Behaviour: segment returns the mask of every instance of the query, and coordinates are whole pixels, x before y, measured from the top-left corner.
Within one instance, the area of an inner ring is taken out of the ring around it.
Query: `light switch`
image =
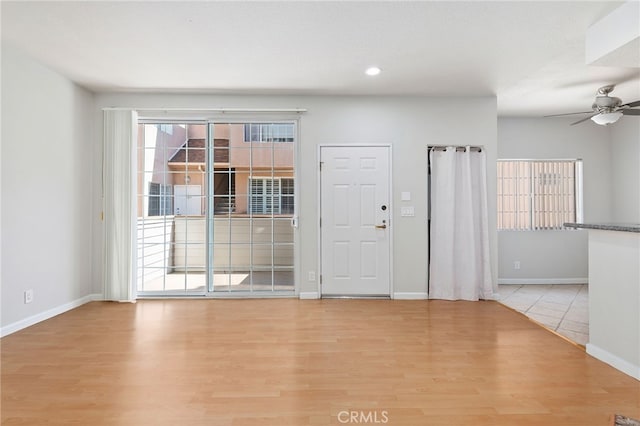
[[[401,201],[410,201],[411,199],[411,193],[409,192],[402,192],[401,195]]]
[[[406,217],[411,217],[415,216],[414,206],[409,206],[407,207],[401,207],[401,216]]]

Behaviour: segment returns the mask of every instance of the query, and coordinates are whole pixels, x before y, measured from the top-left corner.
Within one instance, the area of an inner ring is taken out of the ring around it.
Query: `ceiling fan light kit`
[[[614,123],[624,114],[618,111],[616,112],[606,113],[602,113],[591,117],[591,120],[597,124],[602,125],[606,125]]]

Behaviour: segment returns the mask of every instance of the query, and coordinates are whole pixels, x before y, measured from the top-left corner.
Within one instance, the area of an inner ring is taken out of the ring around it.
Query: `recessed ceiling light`
[[[372,66],[374,67],[370,67],[364,72],[368,75],[371,76],[375,76],[381,73],[381,69],[378,67]]]

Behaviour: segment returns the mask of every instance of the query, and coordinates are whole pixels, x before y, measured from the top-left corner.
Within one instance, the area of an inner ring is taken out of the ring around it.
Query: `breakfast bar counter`
[[[640,224],[620,224],[604,223],[600,224],[566,223],[565,227],[588,229],[589,235],[589,341],[586,347],[588,353],[640,381]]]

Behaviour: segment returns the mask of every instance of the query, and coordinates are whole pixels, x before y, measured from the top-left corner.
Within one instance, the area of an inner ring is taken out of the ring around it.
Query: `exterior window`
[[[565,222],[576,222],[582,220],[582,160],[498,160],[497,167],[497,218],[499,230],[545,230],[562,229]]]
[[[173,135],[173,127],[175,127],[171,124],[157,124],[158,128],[160,131],[165,133],[169,135]]]
[[[149,182],[149,189],[148,216],[156,216],[173,215],[173,209],[172,186],[151,182]]]
[[[281,191],[280,198],[281,214],[294,214],[294,179],[281,179],[280,181]]]
[[[294,210],[294,180],[290,178],[253,178],[249,179],[250,193],[249,205],[251,213],[256,214],[293,214]]]
[[[244,125],[244,142],[294,142],[294,123],[248,123]]]

